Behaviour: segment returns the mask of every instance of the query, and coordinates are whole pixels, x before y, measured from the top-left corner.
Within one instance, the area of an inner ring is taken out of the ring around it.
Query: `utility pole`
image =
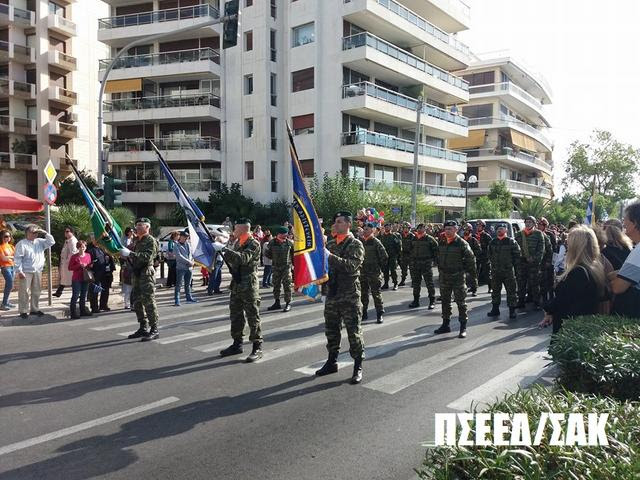
[[[417,194],[418,172],[418,166],[419,150],[421,127],[421,112],[423,108],[423,99],[422,95],[418,97],[416,105],[416,131],[414,145],[413,173],[412,186],[412,202],[411,221],[413,226],[416,226],[417,212]]]

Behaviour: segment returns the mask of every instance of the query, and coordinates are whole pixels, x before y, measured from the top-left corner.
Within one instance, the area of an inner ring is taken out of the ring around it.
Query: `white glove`
[[[225,248],[225,245],[222,243],[215,241],[213,244],[214,249],[218,252]]]
[[[330,251],[325,247],[324,249],[325,257],[328,258],[330,254]]]
[[[124,247],[120,250],[120,252],[121,256],[125,258],[130,257],[128,256],[132,253],[131,252],[128,248]]]

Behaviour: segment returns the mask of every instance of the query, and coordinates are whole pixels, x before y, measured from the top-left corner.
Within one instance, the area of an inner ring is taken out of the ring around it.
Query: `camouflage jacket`
[[[545,235],[540,230],[534,229],[528,236],[522,231],[516,232],[515,239],[519,245],[521,250],[521,258],[529,263],[541,264],[545,251],[545,241],[544,239]]]
[[[387,253],[389,257],[393,257],[396,258],[400,256],[403,250],[403,242],[399,234],[395,233],[391,233],[387,234],[383,233],[379,238]]]
[[[402,249],[402,253],[403,257],[405,257],[409,258],[411,254],[412,248],[412,243],[415,238],[415,236],[413,233],[409,232],[406,236],[403,234],[401,234]]]
[[[493,238],[489,245],[489,258],[492,271],[506,272],[510,272],[518,268],[521,256],[520,248],[517,242],[512,238],[508,236],[502,239],[497,238]]]
[[[485,258],[488,254],[488,246],[492,240],[492,236],[485,231],[479,232],[481,233],[476,232],[475,237],[479,242],[481,249],[481,257]],[[479,240],[477,239],[479,235]]]
[[[438,255],[438,244],[432,236],[425,234],[422,238],[414,237],[411,246],[411,255],[410,259],[413,264],[422,263],[429,264],[433,261],[437,261]]]
[[[360,284],[359,277],[365,254],[364,245],[350,233],[339,245],[333,238],[328,241],[326,247],[329,251],[328,264],[329,269],[328,274],[329,278],[327,284],[327,300],[356,302],[360,302]]]
[[[476,262],[475,257],[468,243],[463,239],[457,235],[453,242],[449,243],[445,241],[439,245],[438,263],[438,267],[441,275],[450,275],[463,274],[465,271],[475,278],[477,276],[476,269]]]
[[[241,246],[237,240],[222,250],[222,255],[228,266],[231,273],[232,279],[230,286],[231,292],[241,290],[258,292],[258,279],[257,272],[260,261],[261,250],[259,242],[254,238],[251,235],[246,242]]]
[[[286,239],[283,243],[274,238],[268,243],[268,247],[265,253],[265,256],[273,261],[273,269],[291,267],[293,260],[293,249],[294,245],[292,240]]]
[[[469,237],[463,236],[465,237],[462,237],[469,245],[476,258],[480,257],[482,253],[482,248],[479,241],[478,240],[475,236],[471,235]]]
[[[367,239],[361,240],[364,247],[365,254],[361,273],[380,274],[382,269],[387,264],[389,256],[385,248],[382,243],[378,238],[372,236]]]
[[[546,264],[551,264],[552,262],[554,247],[551,238],[551,234],[544,232],[543,231],[544,236],[545,252],[544,251],[543,262]]]
[[[157,240],[152,235],[146,235],[136,241],[134,249],[129,256],[129,260],[134,276],[155,276],[154,261],[158,254],[159,248]]]

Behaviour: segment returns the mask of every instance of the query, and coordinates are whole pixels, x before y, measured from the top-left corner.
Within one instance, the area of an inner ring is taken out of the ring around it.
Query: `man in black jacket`
[[[91,256],[92,262],[90,268],[94,273],[95,279],[94,286],[89,286],[89,298],[92,312],[97,313],[100,311],[110,311],[108,305],[109,293],[113,280],[113,273],[115,270],[115,263],[113,259],[110,255],[100,248],[98,243],[93,235],[90,236],[91,245],[87,247],[87,251]],[[98,292],[100,292],[100,297],[98,302]]]

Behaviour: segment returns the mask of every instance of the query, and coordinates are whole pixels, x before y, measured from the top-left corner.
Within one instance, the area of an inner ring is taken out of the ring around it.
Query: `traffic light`
[[[239,0],[230,0],[226,2],[224,15],[225,19],[223,23],[223,50],[237,45],[238,37],[239,4]]]
[[[124,181],[108,176],[104,176],[104,206],[109,209],[113,208],[116,206],[121,206],[122,202],[119,198],[123,191],[117,188],[124,184]]]

